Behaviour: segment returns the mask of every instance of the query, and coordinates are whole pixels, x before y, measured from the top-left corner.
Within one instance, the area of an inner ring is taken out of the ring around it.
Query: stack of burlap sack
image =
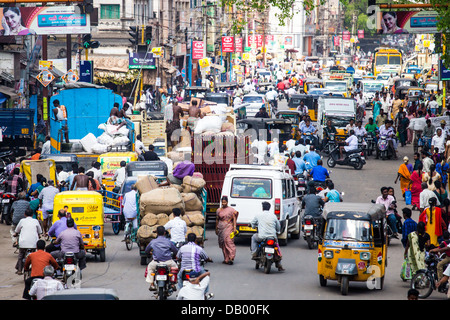
[[[196,234],[198,238],[203,238],[204,224],[205,220],[202,211],[204,205],[200,195],[202,190],[206,183],[202,177],[185,176],[182,181],[182,185],[172,184],[166,187],[159,187],[153,176],[147,176],[143,177],[139,177],[136,186],[140,195],[139,206],[141,225],[138,230],[137,235],[141,243],[149,242],[156,237],[156,227],[163,226],[170,220],[174,219],[172,209],[177,208],[181,209],[182,214],[181,218],[185,221],[188,227],[187,234],[192,232]]]

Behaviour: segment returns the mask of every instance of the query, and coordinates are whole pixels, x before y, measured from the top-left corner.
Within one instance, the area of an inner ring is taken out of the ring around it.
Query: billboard
[[[377,32],[381,34],[394,34],[417,33],[437,33],[437,26],[438,15],[436,11],[403,11],[389,12],[377,12]]]
[[[153,53],[137,52],[131,52],[133,53],[129,53],[129,69],[156,69],[155,63],[155,59]]]
[[[203,59],[204,45],[203,41],[193,41],[192,44],[192,59],[194,60]]]
[[[234,52],[234,37],[232,36],[222,36],[222,52],[226,53],[230,52],[230,53]]]
[[[76,6],[58,6],[54,7],[6,7],[0,8],[0,19],[2,23],[0,27],[0,36],[18,36],[32,34],[44,35],[59,34],[90,34],[90,16],[87,14],[76,13]]]

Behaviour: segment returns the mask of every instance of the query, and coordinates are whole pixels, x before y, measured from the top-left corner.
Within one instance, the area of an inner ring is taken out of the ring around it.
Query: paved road
[[[249,239],[236,238],[237,252],[235,264],[231,266],[222,264],[223,257],[219,248],[213,225],[209,224],[207,228],[207,239],[205,249],[215,262],[206,266],[212,273],[210,289],[215,293],[216,299],[237,300],[301,300],[319,299],[323,300],[350,299],[358,300],[375,299],[379,300],[404,299],[410,283],[401,281],[399,275],[403,254],[403,248],[399,240],[392,241],[388,251],[388,264],[384,289],[380,291],[373,291],[366,288],[365,284],[350,282],[349,296],[341,296],[337,282],[329,281],[327,288],[320,287],[317,272],[317,249],[309,250],[303,238],[289,241],[287,247],[282,247],[283,258],[284,273],[274,272],[268,275],[259,270],[254,270],[254,262],[250,260]],[[127,251],[120,235],[113,234],[109,224],[106,229],[107,248],[106,253],[106,262],[94,261],[90,256],[87,267],[83,272],[82,287],[94,287],[113,288],[118,292],[120,299],[141,300],[154,299],[148,289],[148,285],[144,280],[145,267],[139,264],[139,254],[136,246],[132,251]],[[363,170],[357,171],[349,167],[334,167],[331,175],[337,189],[345,193],[345,202],[369,202],[377,197],[381,186],[395,186],[396,194],[401,194],[398,185],[394,185],[397,169],[402,161],[381,161],[370,157]],[[9,238],[9,227],[0,224],[0,247],[1,253],[0,300],[14,300],[21,299],[23,287],[23,278],[15,274],[16,257]],[[400,160],[405,155],[412,157],[412,146],[400,148]],[[445,299],[443,294],[433,293],[430,299]],[[402,196],[398,197],[399,210],[403,209],[404,203]],[[413,218],[418,220],[418,212],[414,211]],[[172,295],[171,300],[176,298]]]

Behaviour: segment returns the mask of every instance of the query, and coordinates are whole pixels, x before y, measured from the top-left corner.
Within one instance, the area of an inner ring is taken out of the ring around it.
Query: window
[[[289,190],[287,185],[287,181],[284,179],[281,181],[282,185],[282,191],[283,199],[289,198]]]
[[[294,180],[290,180],[291,190],[291,197],[295,198],[296,197],[297,197],[296,191],[295,184]]]
[[[233,178],[231,190],[231,198],[248,198],[271,199],[272,197],[272,180],[268,179],[254,178]]]
[[[120,5],[103,5],[103,3],[100,7],[100,18],[103,19],[120,19]]]

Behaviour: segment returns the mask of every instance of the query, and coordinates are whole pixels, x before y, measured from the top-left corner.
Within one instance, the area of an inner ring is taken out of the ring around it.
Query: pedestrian
[[[51,154],[51,140],[50,136],[46,136],[45,141],[45,142],[42,147],[42,151],[41,153],[42,155]]]
[[[405,191],[407,190],[411,183],[411,177],[412,165],[409,164],[409,158],[405,156],[403,159],[403,163],[400,165],[397,173],[397,177],[394,183],[395,183],[395,185],[400,178],[400,186],[402,193],[403,197],[405,197]]]
[[[404,221],[402,228],[402,237],[401,241],[403,245],[404,249],[406,246],[408,237],[410,233],[416,231],[417,229],[417,223],[410,217],[412,217],[412,213],[411,209],[405,207],[402,210]]]
[[[438,181],[434,181],[435,188],[434,192],[441,205],[439,206],[442,207],[446,198],[447,200],[448,198],[448,193],[445,189],[441,181],[437,180]]]
[[[418,300],[419,295],[419,291],[415,289],[409,289],[407,295],[407,300]]]
[[[218,237],[219,246],[222,250],[224,258],[223,264],[233,265],[236,254],[236,247],[232,236],[236,231],[236,224],[237,218],[239,214],[234,208],[228,206],[228,196],[223,196],[221,200],[222,207],[217,210],[216,215],[216,234]]]
[[[42,229],[38,220],[32,218],[33,213],[30,208],[25,211],[26,217],[20,220],[15,230],[14,236],[19,235],[18,246],[19,250],[18,259],[16,265],[16,274],[20,275],[23,274],[24,261],[25,254],[28,249],[36,249],[36,245],[39,238],[42,233]]]
[[[422,212],[419,217],[419,222],[424,222],[427,232],[430,236],[430,245],[435,246],[433,247],[438,247],[443,233],[443,229],[446,227],[443,222],[441,210],[436,204],[438,200],[434,197],[429,200],[429,207]]]
[[[436,172],[436,167],[434,163],[430,165],[430,167],[429,172],[425,172],[422,177],[422,181],[427,183],[428,189],[431,189],[429,190],[434,191],[435,189],[434,181],[441,181],[441,177],[439,173]]]
[[[404,258],[407,259],[410,264],[411,268],[411,275],[413,275],[419,270],[426,268],[425,261],[426,252],[429,244],[430,237],[425,231],[425,225],[422,221],[417,224],[417,230],[412,232],[408,235],[404,253]]]

